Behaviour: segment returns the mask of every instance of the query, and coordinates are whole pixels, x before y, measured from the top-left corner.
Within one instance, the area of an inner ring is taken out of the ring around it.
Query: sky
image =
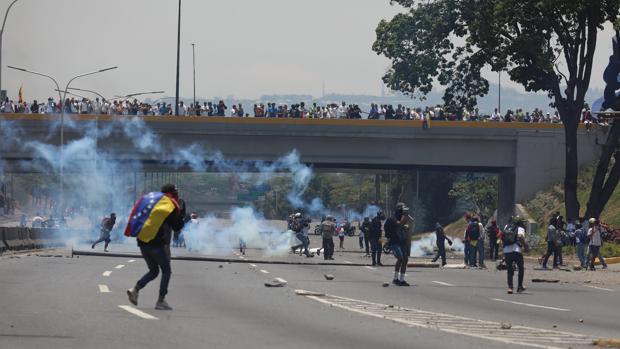
[[[404,9],[389,4],[389,0],[182,0],[181,59],[181,97],[191,98],[193,93],[192,68],[192,42],[196,46],[196,93],[198,97],[220,97],[255,98],[271,94],[308,94],[320,98],[324,87],[326,93],[381,95],[381,77],[389,67],[389,61],[373,52],[371,46],[375,39],[375,28],[381,19],[388,19]],[[11,65],[45,73],[56,77],[62,89],[72,76],[111,66],[120,67],[115,70],[76,80],[71,87],[94,90],[107,97],[150,91],[163,90],[169,97],[174,95],[176,66],[177,0],[19,0],[12,9],[7,21],[3,39],[2,88],[8,90],[9,97],[16,99],[18,89],[22,83],[25,98],[43,100],[55,93],[52,81],[5,68]],[[611,30],[607,27],[600,37],[591,87],[603,88],[602,74],[611,51]],[[0,0],[1,14],[11,1]],[[517,87],[503,82],[504,86]]]

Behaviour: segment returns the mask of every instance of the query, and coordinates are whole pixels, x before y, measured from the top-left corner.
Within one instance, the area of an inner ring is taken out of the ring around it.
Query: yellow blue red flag
[[[160,192],[152,192],[142,196],[138,201],[132,211],[126,228],[124,234],[129,237],[135,237],[141,241],[147,243],[154,239],[161,226],[169,215],[175,211],[178,207],[178,203],[172,198]]]

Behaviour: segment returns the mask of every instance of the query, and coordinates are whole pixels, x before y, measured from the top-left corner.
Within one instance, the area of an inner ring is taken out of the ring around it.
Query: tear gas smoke
[[[436,247],[436,238],[435,234],[430,234],[423,236],[420,240],[412,241],[411,252],[411,257],[420,257],[429,256],[433,255]],[[460,239],[454,237],[452,246],[448,246],[446,241],[446,248],[448,251],[463,252],[464,248],[464,245]]]

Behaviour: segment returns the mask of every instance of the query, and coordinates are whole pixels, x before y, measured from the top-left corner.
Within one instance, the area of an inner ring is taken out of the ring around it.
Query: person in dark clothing
[[[102,220],[101,225],[100,235],[99,239],[92,244],[91,248],[94,249],[97,244],[101,242],[105,242],[104,247],[104,252],[108,252],[108,246],[111,241],[110,234],[116,222],[116,217],[115,213],[111,213],[110,217],[106,217]]]
[[[392,283],[398,286],[411,286],[404,280],[411,248],[411,231],[413,223],[408,213],[408,207],[403,203],[398,203],[394,211],[394,216],[389,218],[385,223],[384,228],[396,260],[394,274],[394,278]]]
[[[498,230],[497,223],[494,218],[487,227],[486,230],[487,236],[489,239],[489,243],[490,259],[495,261],[499,258],[498,251],[499,253],[498,234]]]
[[[433,258],[432,262],[436,262],[440,257],[442,260],[442,266],[445,266],[447,264],[446,262],[445,241],[447,240],[449,245],[452,246],[452,242],[445,234],[443,228],[440,223],[436,223],[435,231],[436,237],[436,242],[438,250],[437,255]]]
[[[547,269],[547,263],[549,258],[553,253],[553,268],[557,268],[559,260],[558,259],[559,255],[558,250],[558,236],[557,221],[557,217],[552,217],[548,226],[546,239],[547,243],[547,250],[545,254],[539,259],[539,263],[542,264],[542,268]]]
[[[179,197],[177,187],[173,184],[167,184],[161,187],[161,192],[175,203],[176,208],[168,216],[160,227],[155,237],[150,242],[144,242],[137,238],[138,245],[149,270],[136,284],[133,288],[127,290],[128,299],[132,304],[137,305],[138,296],[139,290],[143,288],[151,281],[157,277],[161,268],[162,276],[159,291],[159,297],[157,301],[155,309],[160,310],[173,310],[165,300],[168,290],[168,286],[171,275],[171,265],[170,244],[173,230],[181,230],[184,225],[184,218],[186,214],[182,208],[178,204]]]
[[[382,228],[382,221],[386,218],[382,211],[379,211],[376,216],[372,219],[370,223],[368,235],[371,248],[372,266],[384,266],[381,262],[381,255],[383,246],[381,242]]]
[[[365,217],[362,224],[360,226],[360,248],[362,248],[362,241],[365,247],[366,257],[370,256],[369,238],[370,220],[370,218],[369,217]]]

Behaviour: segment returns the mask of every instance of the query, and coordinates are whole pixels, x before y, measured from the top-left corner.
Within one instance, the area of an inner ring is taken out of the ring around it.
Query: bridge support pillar
[[[514,214],[514,209],[516,202],[516,177],[514,169],[508,169],[501,172],[498,176],[498,216],[497,218],[498,226],[503,228],[508,222],[510,217]]]

